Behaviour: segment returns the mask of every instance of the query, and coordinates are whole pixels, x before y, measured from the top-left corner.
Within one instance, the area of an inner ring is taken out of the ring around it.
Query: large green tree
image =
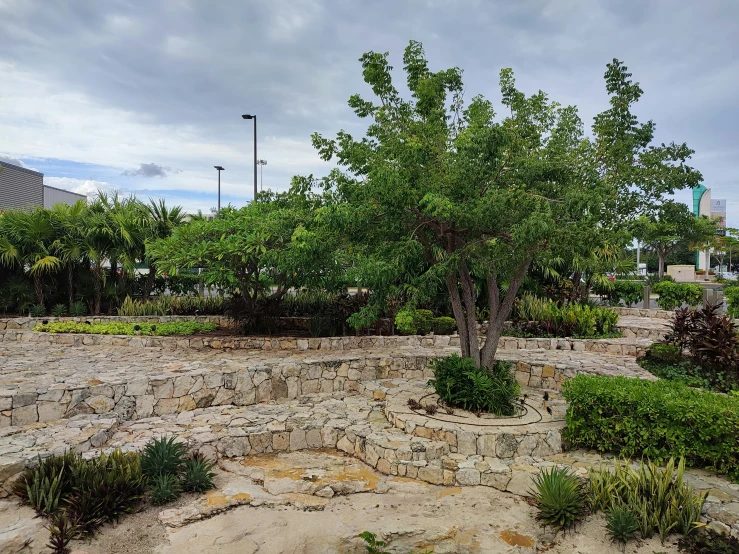
[[[717,228],[716,222],[704,217],[696,217],[685,204],[669,200],[657,208],[656,213],[640,216],[633,224],[633,233],[636,239],[656,253],[658,257],[658,273],[661,278],[664,274],[666,257],[681,245],[703,244],[715,235]]]
[[[232,314],[245,323],[252,322],[281,300],[291,289],[303,287],[330,288],[341,268],[335,261],[335,248],[330,237],[316,234],[313,229],[315,206],[310,196],[263,193],[258,200],[241,209],[225,208],[212,220],[199,219],[174,229],[170,237],[147,242],[147,255],[159,270],[172,274],[187,268],[201,268],[206,284],[225,290],[241,302],[237,313]]]
[[[479,96],[464,106],[462,72],[457,68],[431,72],[420,43],[410,42],[403,59],[411,98],[404,99],[394,85],[387,54],[368,53],[361,57],[364,78],[377,98],[373,102],[353,95],[349,103],[359,117],[371,120],[365,138],[357,139],[342,130],[334,141],[314,134],[314,143],[325,160],[337,159],[339,166],[322,183],[328,203],[319,216],[356,246],[362,282],[373,290],[374,303],[353,320],[357,325],[379,313],[377,304],[401,292],[412,302],[441,286],[447,289],[459,331],[462,353],[485,367],[493,362],[503,325],[511,310],[518,290],[535,258],[544,253],[573,226],[613,224],[640,210],[644,199],[652,200],[685,185],[685,175],[693,171],[681,165],[690,152],[686,147],[650,147],[653,124],[639,126],[629,109],[641,92],[618,61],[609,64],[606,79],[612,108],[595,119],[593,140],[586,139],[576,109],[554,103],[541,91],[529,97],[516,88],[512,70],[506,69],[499,74],[504,115],[498,117],[491,102]],[[480,346],[477,328],[475,283],[482,283],[489,310],[486,335]],[[299,185],[306,189],[312,182],[305,178]]]

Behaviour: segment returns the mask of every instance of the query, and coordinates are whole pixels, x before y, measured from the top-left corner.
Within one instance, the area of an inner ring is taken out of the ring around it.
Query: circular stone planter
[[[544,399],[544,391],[524,388],[518,415],[510,417],[499,417],[489,414],[477,415],[457,408],[450,414],[439,408],[435,414],[426,414],[424,409],[412,410],[408,405],[408,399],[421,400],[421,404],[437,404],[438,396],[429,393],[429,389],[420,387],[417,381],[386,389],[386,401],[385,414],[389,422],[409,435],[446,442],[450,447],[450,452],[470,456],[482,456],[509,459],[525,456],[544,457],[562,452],[561,431],[564,427],[565,402],[557,392],[548,392],[549,400]]]

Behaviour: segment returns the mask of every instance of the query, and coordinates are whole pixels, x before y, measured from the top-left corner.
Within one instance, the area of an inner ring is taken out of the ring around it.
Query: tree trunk
[[[522,262],[512,279],[501,303],[498,289],[497,276],[494,272],[488,278],[487,286],[488,298],[491,308],[485,340],[481,352],[481,365],[488,368],[493,364],[505,322],[512,311],[517,293],[523,282],[533,257],[530,257]]]
[[[101,303],[103,283],[103,273],[104,269],[101,267],[96,267],[93,271],[94,304],[93,305],[93,315],[100,315],[101,311]]]
[[[40,275],[38,273],[34,273],[33,277],[34,285],[35,290],[38,304],[43,306],[44,304],[43,282]]]
[[[658,270],[658,275],[660,279],[664,276],[664,269],[665,259],[666,255],[664,250],[660,249],[658,249],[658,261],[659,265]]]
[[[481,349],[479,343],[475,307],[474,284],[470,273],[464,263],[457,271],[450,271],[446,277],[447,288],[450,295],[453,313],[459,332],[462,356],[472,358],[477,366],[489,367],[493,364],[505,321],[512,311],[516,295],[523,281],[531,262],[530,257],[520,265],[510,284],[502,302],[499,297],[500,293],[497,281],[497,274],[493,273],[487,278],[487,290],[490,312],[485,340]]]
[[[70,262],[67,267],[68,271],[68,300],[69,308],[71,311],[74,301],[74,279],[73,270],[74,268],[72,263]]]
[[[156,274],[156,269],[154,264],[150,264],[149,269],[149,273],[145,283],[144,292],[143,296],[145,301],[149,299],[152,291],[155,278]]]

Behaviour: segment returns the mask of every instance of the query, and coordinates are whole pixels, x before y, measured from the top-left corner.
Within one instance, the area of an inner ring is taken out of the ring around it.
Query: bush
[[[705,381],[712,388],[722,391],[727,391],[739,387],[739,336],[737,336],[737,327],[728,317],[718,314],[718,305],[708,305],[704,309],[694,310],[683,308],[676,310],[672,320],[670,332],[665,337],[666,343],[678,349],[686,349],[690,352],[691,372]]]
[[[661,281],[652,287],[653,292],[659,295],[657,302],[658,306],[664,310],[672,310],[684,304],[691,306],[696,306],[701,303],[704,289],[700,285],[688,283],[677,283],[669,281]]]
[[[534,489],[530,493],[538,510],[536,518],[546,526],[550,526],[560,530],[565,530],[570,528],[585,516],[585,503],[583,489],[583,482],[577,476],[570,474],[568,470],[553,467],[549,469],[543,469],[534,479]]]
[[[127,454],[117,450],[107,455],[103,454],[96,458],[85,460],[78,454],[68,452],[61,456],[52,456],[44,460],[39,460],[37,467],[26,470],[14,485],[14,492],[26,503],[30,505],[42,516],[55,518],[64,512],[76,528],[75,534],[89,535],[106,522],[117,521],[122,514],[130,513],[141,498],[145,487],[145,481],[141,471],[139,454]],[[58,531],[63,534],[70,530],[66,529]]]
[[[638,529],[643,539],[649,539],[657,530],[663,543],[669,533],[674,531],[686,535],[700,524],[702,508],[708,493],[698,494],[684,481],[685,461],[682,457],[675,468],[675,461],[671,458],[663,470],[653,463],[640,463],[639,468],[632,468],[627,460],[616,460],[613,471],[603,468],[590,470],[587,494],[588,505],[592,511],[602,510],[608,512],[607,529],[613,538],[625,543]]]
[[[594,288],[594,292],[598,295],[611,306],[618,306],[623,304],[629,307],[642,301],[644,292],[644,283],[633,281],[617,281],[613,282],[601,283]]]
[[[443,335],[451,335],[456,331],[457,327],[455,319],[451,317],[443,316],[442,317],[434,318],[432,322],[432,326],[434,334]]]
[[[72,322],[57,322],[53,323],[39,324],[34,327],[34,331],[53,333],[73,333],[115,335],[153,335],[157,336],[188,335],[216,330],[218,326],[212,323],[186,322],[177,322],[156,324],[142,323],[101,323],[91,324]]]
[[[395,323],[396,327],[400,333],[413,335],[418,334],[423,335],[427,334],[431,331],[434,318],[433,313],[429,310],[402,310],[397,313],[395,319]]]
[[[592,448],[602,452],[614,452],[627,457],[644,456],[661,463],[672,457],[684,457],[690,465],[706,467],[728,473],[733,478],[739,478],[739,399],[687,387],[681,384],[662,380],[654,382],[636,379],[587,375],[579,375],[563,384],[563,395],[568,404],[564,437],[576,447]]]
[[[116,312],[121,316],[154,316],[177,315],[223,315],[225,310],[225,299],[220,296],[161,296],[156,300],[132,300],[128,295]]]
[[[653,287],[658,283],[663,282],[675,282],[673,277],[669,275],[665,274],[660,278],[656,273],[647,277],[644,282],[646,286]]]
[[[510,416],[515,414],[515,402],[520,392],[520,387],[514,376],[508,363],[499,361],[491,368],[476,367],[472,358],[462,358],[455,354],[449,357],[433,360],[434,379],[429,381],[429,385],[434,387],[436,393],[445,404],[453,408],[460,408],[474,412],[484,412],[502,416]]]
[[[678,550],[690,554],[739,554],[739,539],[719,533],[708,527],[704,527],[682,538],[678,542]]]
[[[45,315],[46,311],[44,304],[34,304],[29,307],[29,315],[32,317],[41,317]]]
[[[182,489],[179,479],[176,475],[168,474],[155,475],[151,482],[151,501],[153,505],[158,506],[174,501],[180,496]]]
[[[733,286],[728,286],[723,289],[725,299],[727,303],[727,313],[730,317],[735,318],[739,317],[739,285],[731,285]]]
[[[51,315],[55,317],[63,317],[67,315],[67,309],[66,305],[62,304],[55,304],[51,311]]]
[[[682,349],[677,345],[673,344],[655,343],[647,348],[646,355],[648,357],[656,360],[673,364],[680,363],[683,359]]]
[[[616,327],[619,317],[617,313],[607,308],[578,303],[572,303],[561,306],[551,301],[541,299],[527,293],[517,300],[514,311],[514,323],[516,331],[525,336],[577,337],[586,338],[611,335],[616,331]]]

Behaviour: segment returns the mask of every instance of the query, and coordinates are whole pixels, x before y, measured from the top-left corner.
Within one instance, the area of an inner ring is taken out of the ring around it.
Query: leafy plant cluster
[[[412,335],[425,335],[432,331],[436,334],[452,334],[456,329],[456,323],[454,318],[446,316],[434,317],[432,310],[418,309],[406,309],[398,312],[395,317],[395,327],[401,334]]]
[[[732,283],[731,285],[723,287],[724,298],[727,304],[727,313],[730,317],[735,318],[739,317],[739,284]]]
[[[34,331],[53,333],[71,333],[117,335],[141,335],[156,336],[189,335],[214,331],[218,329],[218,325],[213,323],[189,322],[145,323],[92,323],[64,322],[40,323],[34,327]]]
[[[103,524],[119,520],[123,515],[131,513],[149,490],[152,504],[161,505],[175,500],[182,491],[203,492],[213,488],[214,464],[199,455],[188,456],[185,446],[171,439],[153,439],[142,453],[123,453],[119,448],[108,454],[103,453],[94,458],[86,459],[73,451],[39,460],[37,466],[26,470],[14,484],[13,492],[25,503],[34,508],[39,515],[50,520],[49,528],[51,533],[50,547],[57,553],[67,553],[70,540],[91,536]]]
[[[739,399],[688,387],[680,383],[660,380],[654,382],[638,379],[584,375],[579,375],[563,384],[563,395],[567,402],[566,427],[563,437],[577,447],[591,448],[603,452],[615,452],[625,457],[643,456],[660,463],[672,457],[684,457],[688,465],[708,468],[727,473],[734,479],[739,479]]]
[[[545,525],[561,530],[570,529],[584,518],[587,513],[605,512],[607,531],[612,540],[625,544],[639,533],[643,539],[651,538],[657,531],[663,544],[669,533],[688,534],[701,525],[700,520],[703,505],[708,493],[697,494],[684,480],[685,461],[682,457],[676,466],[672,457],[663,469],[651,462],[641,464],[634,469],[628,460],[616,460],[613,470],[605,468],[591,468],[587,482],[563,468],[554,467],[543,470],[533,478],[533,488],[530,492],[538,511],[536,518]]]
[[[678,542],[678,548],[680,552],[685,552],[689,554],[739,554],[739,539],[723,534],[719,533],[708,527],[704,527],[684,537],[681,537]]]
[[[614,333],[619,318],[618,314],[607,308],[578,303],[561,304],[529,294],[524,294],[515,302],[513,318],[515,329],[528,336],[577,337],[585,338],[598,337]]]
[[[652,286],[652,292],[658,294],[657,305],[664,310],[672,310],[685,304],[689,306],[697,306],[701,303],[704,289],[700,285],[691,283],[678,283],[671,281],[663,280]]]
[[[111,453],[87,460],[70,451],[60,456],[54,456],[41,460],[35,468],[27,469],[14,485],[14,492],[26,503],[36,510],[39,515],[50,519],[51,545],[57,552],[64,552],[70,540],[91,535],[104,523],[119,520],[121,516],[132,512],[143,496],[146,488],[146,479],[142,472],[140,454],[126,453],[116,450]]]
[[[684,365],[678,355],[687,352],[689,364],[689,373],[706,382],[709,387],[721,391],[727,391],[739,387],[739,338],[736,325],[729,316],[718,314],[719,305],[709,305],[701,309],[682,308],[675,311],[670,327],[669,333],[665,336],[664,343],[673,347],[667,360],[664,353],[670,351],[668,346],[652,348],[648,357],[661,359],[662,361]]]
[[[146,204],[134,198],[126,198],[99,193],[90,203],[81,201],[73,205],[59,204],[50,209],[10,210],[0,215],[0,289],[0,310],[27,314],[31,305],[35,305],[34,311],[46,313],[53,308],[59,314],[61,303],[71,313],[75,302],[85,302],[87,312],[97,315],[105,310],[111,313],[127,295],[141,294],[147,298],[153,291],[157,269],[147,251],[147,242],[169,236],[173,229],[184,223],[184,212],[180,207],[170,208],[163,201]],[[146,264],[152,269],[147,277],[136,277],[136,268]],[[6,289],[5,282],[12,285]]]
[[[686,536],[700,525],[702,508],[708,492],[697,494],[684,478],[685,458],[680,458],[676,466],[674,458],[670,458],[664,469],[651,462],[641,462],[637,469],[625,460],[616,460],[613,471],[606,468],[590,469],[589,474],[589,484],[586,490],[587,504],[592,512],[601,511],[606,512],[608,530],[614,540],[625,543],[636,535],[637,530],[643,539],[651,538],[657,531],[663,544],[668,535],[674,532]]]
[[[603,301],[607,302],[611,306],[618,306],[623,305],[630,307],[642,301],[644,292],[644,283],[641,281],[627,281],[617,280],[615,281],[607,281],[600,283],[593,288],[593,292],[599,295]]]
[[[359,537],[364,541],[366,554],[392,554],[384,549],[388,546],[388,543],[378,538],[376,534],[367,531],[360,533]],[[431,554],[431,551],[428,551],[423,554]],[[413,552],[408,553],[413,554]]]
[[[659,378],[671,381],[677,381],[689,386],[709,389],[713,389],[712,383],[703,377],[700,368],[693,365],[688,357],[683,356],[681,349],[676,345],[660,343],[653,343],[646,351],[645,356],[638,358],[637,362],[640,366]]]
[[[118,316],[141,316],[190,315],[223,315],[225,308],[225,301],[223,296],[168,296],[159,296],[156,300],[134,300],[128,295],[117,309]]]
[[[520,386],[513,375],[510,364],[499,360],[490,368],[478,367],[471,358],[463,358],[455,354],[445,358],[440,358],[433,361],[434,378],[428,382],[433,387],[436,393],[447,406],[464,409],[469,411],[490,413],[501,416],[510,416],[515,414],[516,400],[520,393]]]

